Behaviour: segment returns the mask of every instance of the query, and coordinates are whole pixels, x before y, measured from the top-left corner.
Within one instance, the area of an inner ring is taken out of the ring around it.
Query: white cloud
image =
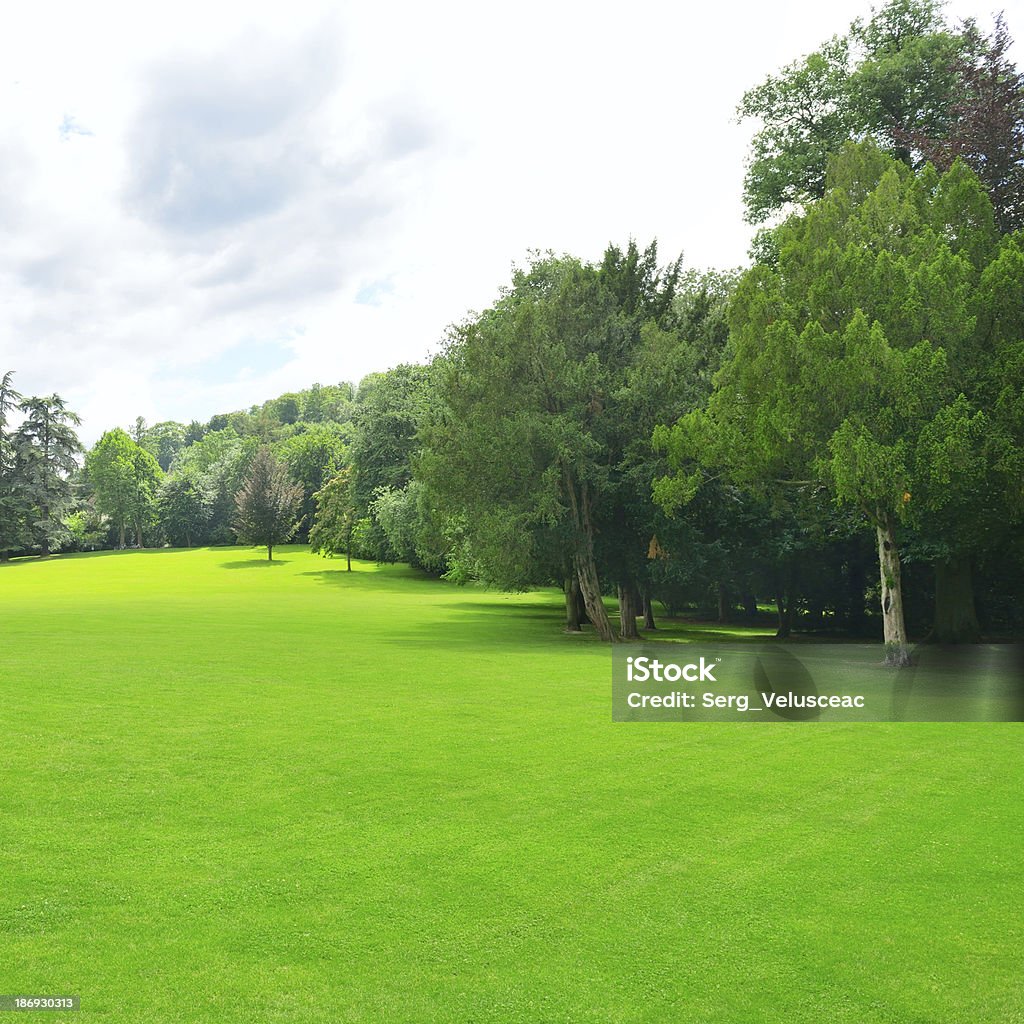
[[[529,248],[551,248],[597,259],[607,242],[658,237],[665,261],[683,250],[689,265],[731,266],[743,261],[750,231],[741,220],[742,164],[750,129],[731,122],[742,91],[865,12],[865,2],[679,5],[639,0],[624,8],[547,0],[504,6],[441,0],[433,4],[188,3],[162,9],[132,4],[19,6],[0,40],[0,99],[6,112],[0,143],[0,368],[18,370],[17,385],[25,393],[60,391],[83,416],[86,440],[141,413],[150,420],[204,418],[313,383],[350,379],[436,349],[446,324],[488,304]]]

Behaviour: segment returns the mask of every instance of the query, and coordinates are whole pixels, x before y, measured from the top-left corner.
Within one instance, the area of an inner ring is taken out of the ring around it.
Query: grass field
[[[400,568],[332,562],[286,547],[269,566],[257,550],[236,548],[72,556],[0,567],[0,993],[79,994],[83,1010],[43,1020],[135,1022],[827,1022],[831,1024],[1010,1024],[1024,1018],[1024,725],[612,724],[609,655],[598,643],[560,633],[560,594],[505,595],[449,586]]]

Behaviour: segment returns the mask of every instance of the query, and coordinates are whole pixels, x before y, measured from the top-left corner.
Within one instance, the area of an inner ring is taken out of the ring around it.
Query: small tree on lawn
[[[236,512],[234,528],[240,539],[248,543],[267,547],[269,562],[275,544],[285,543],[292,538],[299,526],[297,516],[303,493],[302,487],[291,480],[286,466],[275,458],[269,449],[264,447],[256,453],[242,486],[235,498]]]
[[[351,572],[351,552],[353,532],[358,518],[355,500],[354,477],[351,468],[345,468],[316,493],[317,510],[313,528],[310,533],[310,544],[312,550],[330,557],[342,551],[346,554],[347,570]]]

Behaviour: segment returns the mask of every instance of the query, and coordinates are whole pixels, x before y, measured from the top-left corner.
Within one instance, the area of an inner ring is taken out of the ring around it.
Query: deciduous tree
[[[314,523],[309,537],[312,550],[330,557],[345,552],[347,569],[351,572],[352,539],[358,516],[358,510],[355,497],[354,474],[350,467],[336,474],[323,488],[316,493],[316,511]]]

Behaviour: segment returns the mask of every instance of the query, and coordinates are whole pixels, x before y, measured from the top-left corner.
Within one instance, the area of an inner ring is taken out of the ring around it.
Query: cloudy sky
[[[752,126],[733,122],[742,91],[865,13],[868,1],[678,4],[640,0],[608,6],[574,2],[333,4],[204,1],[177,5],[51,3],[10,8],[0,42],[0,234],[0,371],[14,369],[22,393],[60,392],[83,417],[83,440],[142,415],[150,421],[202,419],[312,384],[350,380],[436,350],[445,325],[489,304],[531,247],[598,259],[606,243],[657,238],[665,260],[683,251],[688,266],[730,267],[743,263],[750,235],[740,206],[743,160]],[[949,10],[988,20],[988,8],[957,1]],[[1011,30],[1024,31],[1021,0],[1006,5]]]

